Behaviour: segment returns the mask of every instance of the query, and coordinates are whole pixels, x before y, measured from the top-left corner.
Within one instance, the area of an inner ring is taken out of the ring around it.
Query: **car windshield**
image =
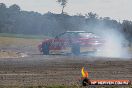
[[[85,32],[84,33],[80,32],[81,33],[66,33],[59,36],[60,39],[69,39],[74,38],[72,39],[79,38],[98,38],[98,36],[93,33],[89,33]]]
[[[98,36],[92,33],[79,33],[79,37],[82,38],[98,38]]]

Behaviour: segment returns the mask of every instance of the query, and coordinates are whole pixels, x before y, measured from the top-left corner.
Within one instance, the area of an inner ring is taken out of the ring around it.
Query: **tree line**
[[[57,14],[49,12],[45,13],[46,14],[41,14],[37,12],[31,11],[23,11],[19,6],[15,4],[8,7],[3,3],[0,3],[0,33],[7,33],[24,34],[45,35],[50,36],[54,36],[62,32],[67,31],[78,31],[82,30],[89,31],[94,31],[95,29],[101,32],[104,30],[101,30],[106,28],[106,30],[110,29],[114,29],[119,31],[123,33],[123,34],[131,43],[132,39],[132,21],[124,20],[123,22],[119,22],[108,17],[103,17],[105,18],[100,17],[95,13],[90,12],[84,15],[80,14],[72,15],[72,16],[67,14],[63,12],[63,6],[62,11],[63,14]]]

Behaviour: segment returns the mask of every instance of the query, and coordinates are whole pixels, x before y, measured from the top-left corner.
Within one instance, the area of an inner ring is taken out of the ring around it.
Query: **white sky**
[[[68,0],[68,3],[66,9],[65,7],[65,12],[67,12],[69,14],[73,15],[79,13],[85,14],[92,11],[93,12],[97,13],[99,16],[104,17],[110,17],[114,19],[121,20],[127,19],[128,20],[132,20],[132,0]],[[60,5],[55,1],[57,0],[0,0],[0,3],[4,3],[8,6],[12,5],[13,4],[18,4],[21,8],[23,10],[32,11],[36,11],[41,13],[45,13],[49,11],[55,13],[61,13],[61,9]]]

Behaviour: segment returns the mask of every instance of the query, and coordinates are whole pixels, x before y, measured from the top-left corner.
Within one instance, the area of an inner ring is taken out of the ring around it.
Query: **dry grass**
[[[18,48],[26,46],[31,46],[29,47],[37,48],[38,44],[43,40],[41,39],[36,39],[26,38],[22,38],[8,37],[0,37],[0,58],[17,58],[21,57],[21,54],[15,51],[10,50],[10,46],[13,46]],[[9,48],[9,50],[5,50],[4,48],[8,48],[7,49]]]
[[[42,40],[43,39],[30,39],[26,38],[28,39],[23,38],[19,38],[11,37],[12,38],[8,37],[0,37],[0,46],[4,46],[15,45],[20,46],[21,45],[25,46],[23,45],[30,45],[28,46],[32,45],[30,46],[35,46],[39,44]]]
[[[5,51],[1,50],[0,53],[0,58],[16,58],[21,57],[19,53],[11,51]]]

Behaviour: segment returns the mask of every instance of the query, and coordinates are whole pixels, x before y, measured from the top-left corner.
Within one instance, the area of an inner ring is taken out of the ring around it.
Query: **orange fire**
[[[88,78],[88,71],[85,71],[83,66],[81,70],[82,76],[82,77],[87,78]]]

